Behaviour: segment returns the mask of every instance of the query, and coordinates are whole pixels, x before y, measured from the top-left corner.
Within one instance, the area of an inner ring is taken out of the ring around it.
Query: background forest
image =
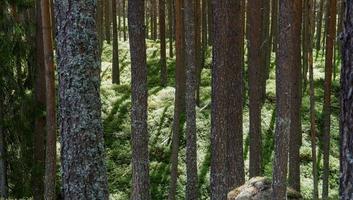
[[[76,184],[91,185],[93,194],[103,187],[105,177],[110,199],[225,199],[228,192],[256,175],[278,180],[275,171],[284,169],[286,180],[288,167],[288,185],[300,193],[304,199],[339,199],[340,171],[340,146],[341,44],[345,0],[243,0],[234,2],[229,0],[103,0],[60,1],[54,0],[1,0],[0,5],[0,197],[14,199],[104,199],[108,197],[83,193],[76,196],[69,188]],[[221,169],[223,163],[228,163],[228,155],[234,155],[233,165],[236,175],[233,183],[218,190],[211,171]],[[93,178],[80,183],[85,166],[92,167]],[[281,130],[279,120],[287,117],[291,120],[290,126]],[[230,150],[220,151],[223,142]],[[101,145],[100,137],[104,138],[104,150]],[[146,190],[148,198],[143,197]]]

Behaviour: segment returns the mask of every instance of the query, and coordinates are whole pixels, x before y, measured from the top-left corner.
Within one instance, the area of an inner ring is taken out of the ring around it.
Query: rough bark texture
[[[104,3],[104,16],[105,14],[104,18],[105,32],[105,38],[108,44],[110,44],[111,37],[110,28],[110,23],[111,25],[110,18],[110,7],[109,0],[105,0]]]
[[[249,152],[250,156],[249,161],[249,176],[252,177],[259,176],[261,173],[261,87],[262,82],[259,81],[262,76],[261,70],[262,66],[261,59],[261,44],[262,46],[261,37],[262,31],[261,25],[262,19],[261,8],[261,4],[262,0],[249,0],[247,7],[248,30],[249,48],[248,60],[249,92],[249,106],[250,128],[249,132],[250,136],[250,148]]]
[[[119,60],[119,52],[118,39],[117,20],[117,15],[116,0],[112,0],[112,14],[113,32],[113,52],[112,71],[112,83],[119,84],[120,84],[120,79]]]
[[[297,38],[296,33],[295,26],[292,25],[295,23],[296,10],[300,1],[282,0],[279,3],[279,29],[278,42],[277,57],[276,80],[276,119],[275,142],[275,153],[273,169],[273,181],[272,185],[273,191],[272,200],[282,200],[286,198],[287,178],[288,156],[288,151],[291,121],[291,101],[292,97],[291,82],[291,77],[293,66],[295,63],[295,58],[291,55],[295,55],[295,50],[296,43],[295,39]]]
[[[104,158],[104,151],[103,130],[101,121],[100,82],[100,71],[101,71],[98,47],[98,43],[95,26],[95,19],[96,1],[92,0],[76,1],[70,0],[68,1],[55,1],[55,13],[57,28],[57,34],[56,38],[57,44],[59,91],[60,126],[61,140],[61,155],[63,195],[63,199],[108,199],[108,188]]]
[[[213,19],[214,23],[213,52],[212,82],[211,141],[211,181],[211,199],[216,200],[227,199],[227,192],[233,188],[243,184],[244,180],[243,146],[242,125],[242,67],[242,53],[243,27],[241,23],[237,23],[241,20],[241,2],[229,0],[213,0]]]
[[[340,170],[341,174],[340,179],[340,189],[339,194],[341,200],[346,200],[353,199],[353,160],[352,156],[353,152],[353,134],[352,136],[353,128],[353,84],[352,86],[353,78],[353,3],[349,0],[344,1],[345,10],[343,18],[343,31],[342,54],[341,84],[341,109],[340,132],[341,139],[340,140]]]
[[[177,182],[178,174],[178,163],[179,141],[179,137],[182,132],[185,110],[185,81],[186,83],[184,60],[184,32],[183,11],[184,7],[183,4],[183,0],[175,0],[175,22],[176,56],[176,68],[175,77],[176,81],[175,90],[176,88],[175,95],[174,113],[173,126],[172,147],[171,162],[171,177],[169,187],[168,200],[175,200]]]
[[[292,49],[282,50],[283,51],[288,51],[292,57],[291,78],[290,76],[291,86],[291,116],[289,146],[289,161],[288,182],[289,186],[296,190],[300,192],[300,158],[299,156],[302,137],[301,116],[301,107],[302,89],[301,85],[302,79],[301,73],[302,69],[301,60],[301,36],[302,14],[302,1],[294,1],[297,3],[293,3],[293,20],[291,24],[292,32],[292,36],[293,40]]]
[[[150,199],[149,184],[149,164],[148,143],[147,120],[147,100],[148,96],[147,91],[147,75],[146,52],[144,17],[144,0],[130,0],[128,4],[128,24],[129,36],[134,39],[129,41],[130,45],[131,63],[131,74],[132,96],[131,126],[132,132],[132,183],[133,187],[132,192],[132,200],[146,200]]]
[[[165,0],[159,0],[159,24],[160,42],[160,55],[161,73],[161,84],[162,86],[166,86],[167,82],[167,74],[166,55],[166,41],[165,22]]]
[[[195,33],[195,50],[196,64],[195,62],[196,68],[196,92],[195,90],[196,96],[196,104],[199,105],[200,105],[200,88],[201,76],[202,68],[203,66],[201,65],[202,61],[201,40],[201,14],[201,0],[195,0],[194,6],[195,8],[194,13]]]
[[[326,45],[325,60],[325,77],[324,90],[323,119],[323,142],[322,140],[323,148],[323,180],[322,197],[324,200],[328,199],[329,183],[329,164],[330,142],[330,138],[331,104],[331,96],[332,76],[333,56],[334,42],[336,34],[336,13],[337,5],[336,7],[337,0],[330,0],[328,3],[327,18],[328,16],[327,25]]]

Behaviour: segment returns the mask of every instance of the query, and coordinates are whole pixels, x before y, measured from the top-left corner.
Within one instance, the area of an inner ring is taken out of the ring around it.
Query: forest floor
[[[131,101],[130,96],[130,59],[128,42],[119,41],[119,54],[121,74],[121,85],[111,85],[111,72],[112,46],[105,43],[103,48],[102,61],[102,83],[101,87],[102,113],[104,127],[109,186],[112,199],[129,199],[131,180],[130,114]],[[175,83],[174,77],[175,59],[167,58],[168,72],[168,87],[160,87],[159,43],[147,39],[148,87],[149,91],[148,104],[148,128],[149,134],[151,190],[152,199],[167,199],[168,192],[172,125],[173,120]],[[198,157],[198,168],[200,199],[209,199],[210,134],[211,126],[210,108],[211,98],[211,50],[208,49],[206,59],[206,65],[202,72],[200,106],[196,108],[197,113]],[[274,63],[272,58],[270,77],[267,83],[267,89],[266,100],[262,109],[262,123],[263,163],[265,176],[272,177],[272,166],[275,119],[275,76]],[[309,110],[310,103],[308,89],[303,93],[302,108],[302,146],[300,150],[301,168],[301,186],[304,199],[311,199],[312,188],[311,159],[310,117]],[[339,127],[338,123],[339,115],[339,79],[333,80],[332,101],[331,135],[330,158],[330,199],[338,199],[339,157]],[[315,63],[314,75],[315,79],[316,110],[319,142],[321,135],[322,119],[321,115],[322,111],[323,93],[324,63],[323,56],[319,56]],[[184,192],[186,180],[185,165],[185,136],[182,136],[180,144],[179,169],[179,176],[177,194],[177,199],[184,199]],[[249,124],[247,89],[246,83],[243,115],[244,147],[246,173],[248,176]],[[320,178],[322,174],[322,154],[320,141],[319,143],[318,152]],[[321,193],[321,181],[319,187]]]

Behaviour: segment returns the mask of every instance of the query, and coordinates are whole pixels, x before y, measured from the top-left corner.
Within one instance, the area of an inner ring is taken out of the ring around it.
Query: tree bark
[[[144,1],[138,0],[130,0],[128,4],[128,20],[129,36],[134,39],[129,41],[130,45],[131,63],[132,107],[131,116],[132,142],[132,182],[133,186],[132,193],[132,199],[137,200],[150,200],[149,183],[149,164],[148,143],[147,120],[147,100],[148,96],[147,85],[147,75],[146,50],[144,20]]]
[[[195,92],[196,96],[196,104],[199,105],[200,101],[200,87],[201,77],[202,67],[204,66],[201,65],[202,61],[201,62],[202,57],[201,44],[201,20],[200,20],[202,16],[201,15],[201,1],[199,0],[195,0],[194,8],[195,34],[195,50],[196,64],[195,62],[196,68],[196,88]]]
[[[127,30],[126,21],[126,16],[127,18],[126,13],[126,1],[128,0],[122,0],[122,7],[123,23],[123,40],[126,41],[127,39],[127,33],[126,28]]]
[[[261,86],[262,82],[260,82],[262,76],[261,69],[263,64],[261,61],[261,47],[262,43],[261,40],[262,28],[261,24],[263,15],[261,13],[261,6],[262,0],[249,0],[247,7],[248,30],[249,48],[248,60],[249,100],[249,105],[250,127],[249,133],[250,135],[250,144],[249,175],[250,177],[261,176],[261,109]]]
[[[55,1],[55,16],[57,24],[57,54],[59,89],[60,129],[61,137],[61,155],[63,195],[63,199],[108,199],[108,188],[104,158],[104,152],[103,129],[101,119],[100,84],[100,75],[101,69],[96,31],[95,17],[96,5],[95,1],[70,1]]]
[[[224,0],[213,0],[213,19],[214,23],[213,52],[212,80],[211,141],[212,152],[211,161],[211,200],[221,200],[227,198],[227,192],[244,183],[244,178],[243,147],[242,124],[242,108],[243,104],[242,89],[242,55],[243,25],[240,23],[242,14],[240,1]]]
[[[104,12],[105,18],[104,16],[105,28],[105,38],[108,44],[110,44],[111,37],[110,30],[110,24],[111,26],[110,17],[110,5],[108,0],[105,0],[104,3]]]
[[[0,137],[0,198],[2,198],[7,199],[8,195],[7,173],[6,161],[5,154],[5,133],[3,127],[4,122],[3,121],[4,114],[3,113],[4,101],[3,97],[5,96],[4,94],[0,93]]]
[[[166,54],[166,46],[165,19],[165,0],[159,0],[159,23],[160,41],[160,56],[161,74],[160,73],[161,80],[161,84],[163,87],[167,85],[167,73]]]
[[[324,2],[326,1],[319,1],[319,10],[317,18],[317,22],[318,21],[316,25],[317,25],[316,28],[316,58],[318,54],[321,49],[321,39],[322,29],[322,25],[324,9],[323,10],[324,6]]]
[[[174,15],[173,4],[174,4],[173,0],[165,0],[167,1],[168,11],[168,31],[169,47],[169,57],[172,58],[174,57],[173,48],[173,36],[174,28],[173,30]]]
[[[120,84],[120,79],[119,60],[119,49],[118,40],[117,21],[117,15],[116,0],[112,0],[112,14],[113,32],[113,52],[112,71],[112,83],[115,84]]]

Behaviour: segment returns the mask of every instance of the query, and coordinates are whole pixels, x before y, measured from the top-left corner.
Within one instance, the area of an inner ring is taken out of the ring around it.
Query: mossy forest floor
[[[109,186],[112,199],[124,200],[129,199],[131,182],[131,168],[130,164],[131,154],[130,137],[131,133],[130,124],[131,91],[130,86],[130,59],[128,42],[119,41],[119,54],[121,74],[121,85],[111,85],[112,46],[105,43],[103,48],[102,61],[102,83],[101,87],[102,113],[105,136],[106,156],[108,172]],[[172,127],[174,104],[174,81],[175,58],[167,58],[168,74],[168,87],[160,87],[159,74],[160,69],[159,60],[159,42],[147,40],[148,86],[149,91],[148,104],[148,129],[150,137],[149,143],[150,159],[151,194],[153,200],[167,199],[170,173],[170,156]],[[200,199],[209,199],[210,134],[211,126],[210,106],[211,100],[211,51],[210,48],[207,52],[206,67],[202,71],[200,107],[197,107],[198,163],[198,168]],[[274,63],[272,58],[270,77],[267,83],[267,91],[266,100],[262,109],[262,121],[263,163],[265,176],[272,177],[272,168],[275,119],[275,76]],[[300,150],[301,166],[301,191],[305,199],[311,199],[313,181],[311,171],[311,155],[309,101],[309,94],[307,89],[303,94],[302,107],[302,146]],[[338,123],[339,117],[339,81],[336,77],[333,83],[332,96],[331,140],[330,153],[330,199],[338,199],[339,157],[339,127]],[[317,119],[318,129],[318,142],[320,139],[322,122],[321,118],[323,99],[324,58],[319,56],[315,63],[314,69]],[[185,136],[182,136],[179,158],[179,175],[177,195],[177,199],[184,199],[184,193],[186,180],[185,165]],[[248,134],[249,120],[247,90],[247,80],[245,80],[243,119],[245,168],[248,175]],[[318,151],[320,178],[322,174],[322,154],[320,141]],[[318,189],[321,191],[321,181]]]

